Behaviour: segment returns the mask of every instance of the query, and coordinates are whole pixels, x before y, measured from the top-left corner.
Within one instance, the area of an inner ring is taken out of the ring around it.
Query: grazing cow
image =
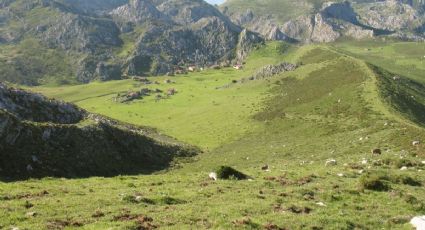
[[[412,144],[414,146],[419,146],[420,145],[420,141],[413,141]]]
[[[269,166],[267,165],[265,165],[260,168],[263,170],[268,170],[269,168]]]
[[[382,153],[381,149],[376,148],[378,149],[373,149],[372,152],[372,154],[376,155],[380,155]]]

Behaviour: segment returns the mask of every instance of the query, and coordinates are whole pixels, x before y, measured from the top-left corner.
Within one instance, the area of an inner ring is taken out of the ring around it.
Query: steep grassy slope
[[[411,217],[425,212],[424,174],[417,170],[425,170],[423,144],[412,146],[414,140],[425,141],[424,128],[399,115],[404,108],[390,105],[382,92],[388,85],[378,84],[381,74],[362,60],[340,52],[333,47],[316,45],[281,49],[278,43],[272,43],[251,55],[243,71],[226,69],[193,73],[171,79],[175,84],[162,84],[164,78],[156,78],[161,84],[145,86],[133,81],[120,81],[63,88],[33,88],[49,95],[75,102],[90,111],[94,111],[136,124],[149,124],[177,138],[202,147],[206,151],[195,158],[196,162],[182,163],[171,171],[153,175],[75,180],[45,179],[14,183],[0,184],[1,206],[6,212],[0,214],[0,225],[4,227],[48,228],[117,229],[149,229],[154,225],[166,229],[210,228],[217,229],[274,229],[278,227],[293,229],[410,229],[408,222]],[[112,100],[117,93],[144,87],[161,88],[177,88],[178,94],[156,102],[153,95],[123,105]],[[304,63],[297,70],[267,79],[227,85],[234,80],[249,76],[262,65],[283,62]],[[254,178],[246,181],[212,181],[207,178],[210,171],[221,165],[229,165]],[[399,89],[406,93],[414,92],[413,85],[408,81]],[[371,155],[370,150],[377,148],[382,150],[382,155]],[[336,159],[336,165],[326,165],[326,160]],[[419,92],[415,100],[421,104],[422,97]],[[260,169],[267,164],[268,170]],[[405,166],[408,170],[399,170]]]
[[[170,165],[174,157],[192,155],[197,152],[164,137],[161,137],[151,130],[124,124],[95,114],[91,114],[78,108],[74,105],[47,99],[39,95],[27,92],[0,84],[0,180],[14,180],[46,177],[50,176],[76,178],[95,176],[114,176],[122,174],[132,174],[149,173],[166,168]]]

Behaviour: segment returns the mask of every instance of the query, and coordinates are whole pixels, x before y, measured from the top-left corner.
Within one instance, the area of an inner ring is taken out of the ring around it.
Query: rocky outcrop
[[[172,159],[177,156],[192,156],[197,150],[179,143],[150,129],[132,126],[98,115],[86,112],[71,104],[50,100],[40,95],[31,93],[18,89],[10,88],[2,84],[0,88],[0,180],[15,180],[50,176],[59,177],[67,177],[112,176],[126,174],[133,174],[148,173],[168,167]]]
[[[334,30],[333,26],[331,25],[326,21],[325,20],[321,14],[316,14],[314,17],[314,27],[313,31],[311,35],[311,41],[316,42],[330,42],[334,41],[338,38],[340,37],[340,33]]]
[[[155,7],[150,0],[132,0],[127,4],[123,5],[111,11],[111,15],[122,20],[129,22],[138,23],[142,23],[151,20],[168,21],[168,18],[164,15]]]
[[[45,32],[43,29],[40,37],[46,42],[49,47],[54,48],[60,48],[64,50],[71,50],[94,53],[99,50],[103,46],[117,47],[123,43],[119,37],[119,30],[114,22],[106,20],[71,14],[66,14],[62,15],[58,22],[54,25],[46,27]]]
[[[277,65],[268,65],[264,67],[255,73],[251,78],[254,80],[262,79],[271,77],[279,74],[285,72],[290,71],[294,71],[297,67],[298,66],[290,63],[288,63],[284,62]]]
[[[360,5],[357,12],[359,16],[359,21],[363,24],[374,28],[383,30],[394,31],[406,29],[412,29],[419,24],[421,20],[419,20],[420,17],[417,11],[408,4],[404,4],[398,1],[394,0],[388,0],[390,1],[385,1],[368,4]]]
[[[374,31],[369,29],[365,29],[359,26],[347,23],[341,25],[341,29],[344,36],[353,38],[359,40],[363,39],[372,38],[374,35]]]
[[[0,83],[0,109],[5,110],[17,117],[17,118],[37,122],[50,122],[64,124],[70,124],[77,123],[83,119],[86,114],[87,113],[74,105],[54,100],[49,100],[38,94],[31,93],[20,89],[7,87],[4,83]]]
[[[373,1],[368,1],[356,2],[352,1],[336,2],[325,2],[322,6],[312,5],[308,2],[299,2],[301,8],[309,9],[308,4],[312,10],[307,10],[301,15],[294,14],[293,18],[286,17],[275,12],[269,14],[264,10],[264,4],[273,4],[266,0],[256,7],[254,2],[250,5],[254,8],[244,8],[239,5],[235,8],[239,10],[232,9],[232,0],[229,0],[221,10],[227,15],[238,25],[242,26],[259,33],[268,40],[284,40],[291,41],[293,40],[306,43],[311,42],[331,42],[341,37],[347,37],[357,39],[363,39],[383,35],[389,35],[394,32],[393,37],[397,37],[405,39],[416,40],[423,35],[420,27],[425,20],[425,16],[422,12],[420,6],[407,1],[398,1],[394,0],[377,2]]]
[[[245,29],[241,33],[238,40],[237,51],[237,55],[236,59],[240,62],[244,60],[248,55],[251,50],[257,45],[265,41],[257,34],[249,31]]]

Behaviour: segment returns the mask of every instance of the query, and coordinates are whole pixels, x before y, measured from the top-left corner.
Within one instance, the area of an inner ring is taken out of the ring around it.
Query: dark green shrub
[[[407,185],[414,186],[420,186],[423,184],[418,180],[409,176],[403,175],[396,175],[398,176],[393,176],[391,177],[391,181],[394,183]]]
[[[382,175],[374,174],[366,174],[361,177],[360,178],[360,189],[365,190],[363,189],[378,191],[387,191],[391,188],[387,180],[385,180],[385,177],[380,176]]]
[[[217,170],[216,171],[218,180],[219,179],[228,179],[241,180],[248,179],[248,176],[236,170],[231,167],[227,166],[219,166],[221,167]]]
[[[159,203],[168,205],[172,205],[183,204],[188,203],[185,201],[180,199],[172,198],[174,197],[165,196],[167,197],[162,197],[159,202]]]
[[[397,159],[394,163],[394,164],[396,168],[409,167],[413,167],[415,164],[411,161],[407,159]]]

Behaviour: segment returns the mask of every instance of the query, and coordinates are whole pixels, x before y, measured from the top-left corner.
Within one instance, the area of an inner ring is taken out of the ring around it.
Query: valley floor
[[[174,162],[173,168],[150,175],[76,179],[49,178],[0,184],[0,228],[42,229],[149,229],[156,226],[163,229],[296,229],[411,229],[409,222],[412,217],[425,214],[425,159],[423,119],[425,99],[421,90],[425,82],[425,43],[342,42],[329,45],[290,46],[274,42],[254,52],[248,59],[243,70],[229,68],[202,71],[174,77],[157,77],[148,79],[161,83],[148,85],[132,80],[115,81],[72,86],[31,88],[48,96],[75,103],[91,112],[102,114],[129,123],[157,128],[160,132],[201,148],[204,152],[191,159],[181,159]],[[241,83],[236,80],[250,76],[263,66],[285,62],[300,64],[298,69],[269,78]],[[127,103],[120,103],[113,100],[117,95],[144,88],[166,90],[174,88],[177,94],[158,100],[153,95]],[[212,181],[208,179],[209,172],[222,165],[231,166],[251,176],[253,180],[237,181]],[[382,155],[372,155],[371,149],[381,149]],[[421,141],[419,145],[413,146],[412,141]],[[337,164],[326,164],[332,158]],[[268,170],[260,169],[267,164]],[[401,83],[392,82],[399,78]]]

